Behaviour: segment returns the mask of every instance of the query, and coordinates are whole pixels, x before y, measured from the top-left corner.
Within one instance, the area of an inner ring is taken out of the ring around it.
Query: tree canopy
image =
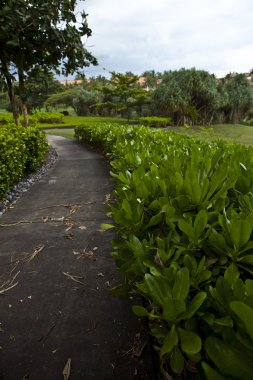
[[[194,69],[183,69],[176,71],[165,72],[163,76],[162,81],[153,92],[151,98],[151,104],[154,114],[168,116],[172,116],[175,123],[181,125],[188,124],[192,125],[197,124],[210,124],[214,121],[238,122],[244,117],[253,105],[253,92],[251,84],[246,78],[244,74],[238,74],[219,80],[214,76],[203,70],[198,70]]]
[[[112,72],[111,81],[100,89],[103,95],[103,101],[97,104],[97,108],[106,110],[109,114],[118,113],[124,117],[130,118],[130,110],[135,108],[140,115],[142,106],[148,102],[149,94],[137,84],[138,76],[131,73],[124,74],[120,73]]]
[[[80,21],[77,27],[77,19],[75,14],[76,0],[48,0],[43,2],[35,0],[18,0],[12,1],[8,0],[4,0],[1,5],[0,12],[0,71],[6,82],[7,88],[16,122],[18,122],[18,113],[15,93],[13,85],[17,75],[19,86],[19,94],[22,106],[22,111],[27,121],[27,104],[26,81],[27,75],[38,68],[49,71],[52,70],[58,73],[65,75],[73,74],[78,68],[82,68],[91,64],[97,64],[96,59],[86,49],[83,45],[81,38],[84,36],[89,37],[91,34],[91,30],[88,26],[85,12],[80,13]]]

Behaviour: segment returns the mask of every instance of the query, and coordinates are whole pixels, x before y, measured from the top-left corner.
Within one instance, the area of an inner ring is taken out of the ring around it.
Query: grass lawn
[[[192,128],[178,127],[170,127],[169,129],[181,134],[186,134],[201,138],[202,139],[209,140],[216,139],[220,139],[228,141],[232,141],[244,144],[253,145],[253,127],[239,124],[221,124],[219,125],[214,125],[211,127],[196,127]]]

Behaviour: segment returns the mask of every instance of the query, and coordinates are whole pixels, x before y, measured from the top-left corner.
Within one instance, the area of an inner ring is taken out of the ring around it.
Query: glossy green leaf
[[[229,345],[225,343],[219,339],[214,337],[207,337],[205,344],[205,349],[207,353],[210,358],[214,363],[219,371],[223,374],[228,376],[237,378],[241,380],[250,379],[252,375],[253,371],[253,364],[251,360],[247,357],[240,351]]]
[[[164,303],[163,306],[163,312],[162,317],[166,320],[172,322],[176,322],[181,314],[183,314],[186,310],[186,306],[184,301],[182,300],[174,299],[170,299],[166,298]]]
[[[211,367],[207,364],[208,363],[203,362],[201,364],[206,376],[207,380],[226,380],[228,379],[224,377]]]
[[[231,264],[227,267],[224,274],[224,277],[229,283],[232,288],[233,288],[234,284],[239,277],[240,275],[239,271],[237,267],[234,263]]]
[[[207,225],[208,218],[207,217],[207,212],[203,210],[201,210],[197,215],[195,220],[194,223],[194,229],[195,239],[198,239],[202,233],[205,229]]]
[[[179,227],[181,231],[185,233],[188,236],[189,240],[194,240],[194,228],[193,228],[191,223],[186,222],[185,220],[181,219],[178,224]]]
[[[160,355],[161,357],[169,353],[173,350],[174,347],[178,345],[178,336],[175,327],[175,325],[173,325],[171,329],[165,338],[162,346],[160,351]]]
[[[146,310],[147,309],[141,306],[135,305],[131,307],[133,308],[132,309],[135,315],[138,315],[136,316],[141,317],[150,316],[150,313]]]
[[[250,335],[250,336],[253,341],[253,309],[251,308],[247,305],[242,302],[236,301],[234,301],[230,303],[230,307],[242,322],[245,327],[246,332]]]
[[[184,358],[182,354],[180,349],[177,347],[175,347],[172,352],[170,360],[170,366],[173,372],[177,374],[181,374],[184,368]]]
[[[250,223],[246,220],[238,219],[240,218],[234,218],[231,223],[230,232],[231,230],[231,238],[233,243],[238,250],[241,246],[242,246],[247,243],[250,237],[251,231],[251,227]]]
[[[173,287],[172,294],[174,299],[182,300],[184,301],[188,295],[190,286],[189,271],[187,268],[182,268],[176,273],[175,283]]]
[[[188,331],[181,328],[178,328],[179,335],[181,344],[182,351],[183,351],[188,354],[196,354],[200,352],[202,346],[202,342],[200,338],[196,333],[192,331]]]
[[[194,315],[201,306],[205,300],[207,295],[206,294],[205,292],[200,292],[196,294],[190,302],[191,303],[187,304],[186,311],[182,316],[182,319],[187,320],[193,317]]]

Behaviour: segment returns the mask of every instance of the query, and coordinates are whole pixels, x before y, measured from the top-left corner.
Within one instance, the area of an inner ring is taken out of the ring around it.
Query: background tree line
[[[26,99],[29,112],[33,112],[39,109],[51,110],[56,108],[61,109],[72,110],[77,116],[112,116],[136,119],[142,116],[163,116],[170,117],[175,125],[209,125],[213,123],[235,123],[252,120],[253,116],[253,81],[248,79],[244,74],[228,74],[225,78],[219,79],[205,71],[193,68],[159,73],[152,71],[146,71],[139,77],[130,72],[123,74],[112,72],[110,78],[102,76],[86,78],[84,74],[76,76],[76,79],[82,79],[82,83],[78,85],[63,86],[59,81],[55,79],[53,74],[38,69],[37,74],[27,75],[26,82]],[[10,110],[11,106],[8,102],[6,93],[2,92],[0,96],[0,108],[6,108]],[[13,83],[16,90],[17,97],[19,100],[19,88],[18,83]]]

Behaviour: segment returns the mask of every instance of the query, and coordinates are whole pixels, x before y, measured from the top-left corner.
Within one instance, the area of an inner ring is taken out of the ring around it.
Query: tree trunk
[[[2,63],[2,69],[3,75],[5,79],[7,87],[8,94],[10,101],[12,109],[13,116],[15,124],[18,125],[19,123],[19,114],[18,109],[16,96],[14,90],[12,79],[12,76],[9,71],[8,65],[5,58],[3,54],[1,54],[0,57],[0,59]]]
[[[20,66],[18,70],[19,82],[19,89],[21,104],[22,113],[24,118],[24,125],[26,128],[29,124],[29,121],[28,114],[26,97],[25,92],[24,75],[22,65],[20,65],[21,67]]]

